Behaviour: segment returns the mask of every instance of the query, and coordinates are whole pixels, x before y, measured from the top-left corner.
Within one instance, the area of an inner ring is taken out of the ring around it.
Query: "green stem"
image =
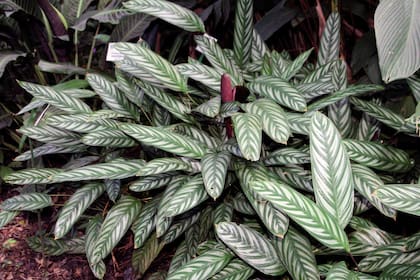
[[[86,70],[88,71],[90,70],[93,56],[93,52],[95,47],[96,42],[96,38],[99,32],[100,27],[100,23],[99,22],[93,39],[90,51],[87,65]]]

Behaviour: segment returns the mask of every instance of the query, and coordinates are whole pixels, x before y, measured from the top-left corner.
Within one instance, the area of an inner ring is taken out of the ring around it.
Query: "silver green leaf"
[[[209,196],[216,200],[222,193],[224,188],[227,172],[231,157],[230,152],[222,151],[217,153],[209,153],[204,156],[201,160],[202,176],[205,188]]]
[[[279,104],[289,108],[293,110],[303,112],[307,110],[305,98],[300,94],[296,88],[289,83],[281,79],[275,77],[265,76],[261,76],[247,84],[249,90],[260,95],[268,97],[275,101]]]
[[[320,276],[318,270],[314,253],[312,251],[310,240],[298,232],[298,231],[291,227],[290,226],[284,238],[285,239],[276,238],[275,245],[278,249],[279,256],[287,270],[291,275],[293,279],[319,280]]]
[[[54,127],[66,130],[83,133],[91,133],[105,130],[110,129],[118,129],[118,122],[114,120],[106,119],[92,119],[94,113],[91,114],[64,115],[55,115],[51,116],[46,119],[46,124]]]
[[[306,135],[308,135],[309,131],[309,127],[311,118],[304,114],[291,113],[287,113],[287,117],[291,133]]]
[[[281,148],[272,152],[265,157],[264,159],[264,163],[266,166],[281,165],[288,165],[295,164],[297,165],[310,163],[310,154],[305,151],[300,150],[295,148],[291,148],[285,147],[287,148]]]
[[[32,95],[38,99],[54,106],[68,113],[74,114],[81,113],[89,113],[92,111],[88,105],[79,99],[68,95],[58,90],[53,89],[52,87],[44,86],[27,82],[19,82],[20,86]]]
[[[132,182],[129,187],[131,191],[139,192],[148,191],[150,190],[159,188],[164,186],[171,182],[176,176],[176,173],[162,173],[164,174],[160,174],[148,176],[144,177]]]
[[[107,128],[106,130],[97,131],[95,132],[91,132],[83,136],[81,140],[83,144],[90,146],[114,147],[124,148],[136,146],[137,142],[128,136],[122,131],[118,129]]]
[[[126,133],[135,139],[143,143],[160,149],[169,152],[182,156],[190,157],[195,158],[202,158],[206,154],[207,150],[207,146],[189,137],[176,133],[161,129],[148,126],[125,123],[121,125],[121,129]]]
[[[378,170],[401,173],[406,172],[412,168],[414,164],[414,162],[404,150],[399,149],[389,146],[374,142],[346,139],[342,141],[351,160],[368,167],[371,167]]]
[[[134,234],[134,249],[141,248],[149,237],[155,228],[156,224],[157,217],[156,216],[158,204],[162,201],[160,196],[154,198],[149,202],[145,204],[140,213],[134,220],[131,229]]]
[[[416,72],[420,66],[420,60],[418,55],[418,51],[420,32],[420,23],[418,19],[420,12],[420,3],[415,0],[411,0],[400,2],[386,0],[380,2],[375,12],[374,22],[375,26],[375,34],[378,51],[379,61],[379,65],[383,80],[387,83],[399,79],[407,78]]]
[[[92,184],[88,184],[77,190],[66,202],[60,211],[55,225],[54,231],[55,239],[59,239],[61,238],[70,231],[72,227],[77,221],[83,213],[105,190],[105,184],[93,183]]]
[[[6,176],[4,179],[7,183],[12,184],[18,184],[22,185],[29,184],[39,184],[50,183],[53,176],[62,172],[62,169],[50,168],[29,168],[31,169],[26,169],[14,172]]]
[[[319,112],[317,112],[312,116],[309,135],[310,143],[311,164],[313,187],[317,205],[321,207],[333,217],[336,219],[340,226],[344,229],[352,217],[354,201],[354,190],[352,172],[349,158],[343,145],[341,137],[339,132],[332,122],[326,116]]]
[[[251,266],[265,274],[270,275],[277,276],[285,273],[285,269],[282,264],[273,245],[271,243],[266,237],[254,230],[244,225],[240,225],[230,222],[223,222],[216,225],[216,232],[218,237],[231,249],[235,252],[235,254]]]
[[[288,122],[286,114],[282,108],[273,101],[269,99],[258,99],[256,101],[242,105],[242,107],[247,113],[259,115],[261,117],[262,127],[263,130],[270,138],[279,143],[286,144],[291,133]]]
[[[237,63],[242,70],[245,66],[250,60],[251,56],[252,43],[253,27],[253,0],[240,0],[236,2],[236,7],[234,27],[233,44],[234,57]]]
[[[251,187],[260,195],[281,209],[292,219],[316,239],[323,244],[333,249],[343,249],[349,252],[349,243],[346,235],[336,219],[331,216],[307,197],[288,186],[284,184],[271,180],[269,181],[255,181],[251,183]]]
[[[94,90],[100,97],[109,108],[114,111],[120,114],[127,116],[131,116],[138,120],[139,114],[137,107],[126,98],[122,92],[121,93],[114,83],[103,76],[98,74],[93,74],[91,73],[86,75],[86,79]]]
[[[204,187],[203,179],[200,175],[195,176],[187,181],[181,186],[177,189],[173,196],[167,204],[165,208],[164,217],[172,217],[183,213],[193,208],[201,203],[207,199],[208,197],[207,193]]]
[[[122,179],[134,176],[138,171],[140,169],[144,166],[145,162],[142,160],[133,160],[123,159],[119,158],[109,162],[89,165],[77,168],[72,170],[66,171],[61,172],[58,174],[53,175],[49,182],[56,182],[77,181],[84,180],[107,179]]]
[[[137,275],[140,277],[145,273],[152,263],[158,256],[165,244],[165,243],[157,238],[156,234],[152,234],[148,239],[142,248],[134,250],[132,258],[132,266]]]
[[[354,181],[354,186],[357,191],[367,199],[383,214],[388,217],[394,218],[395,220],[396,214],[395,209],[388,207],[381,202],[380,199],[372,195],[375,189],[376,189],[384,184],[377,174],[376,174],[369,168],[362,165],[356,164],[352,164],[352,169]]]
[[[188,58],[188,63],[177,64],[176,67],[181,74],[186,76],[192,79],[202,83],[208,87],[219,92],[220,88],[220,84],[222,72],[218,71],[212,67],[206,65],[192,58]]]
[[[171,260],[170,266],[168,272],[169,275],[190,261],[191,257],[188,251],[188,250],[185,239],[181,241],[181,242],[178,246]]]
[[[171,2],[163,0],[131,0],[124,3],[124,7],[133,11],[140,13],[144,13],[153,16],[157,17],[187,31],[194,32],[205,32],[205,28],[204,24],[199,16],[192,11],[182,7],[181,6]]]
[[[323,65],[334,60],[338,59],[339,55],[340,47],[340,36],[341,20],[339,12],[332,12],[329,16],[326,22],[320,42],[320,46],[319,47],[317,64],[318,66]]]
[[[222,73],[226,73],[230,75],[232,80],[233,85],[242,85],[243,80],[241,76],[239,67],[235,64],[233,60],[228,57],[223,51],[220,46],[216,43],[214,39],[211,39],[206,36],[196,35],[194,38],[199,48],[211,64],[218,72]]]
[[[66,146],[60,146],[52,144],[45,144],[43,145],[35,148],[31,150],[29,150],[21,154],[12,160],[17,161],[24,161],[28,160],[32,158],[36,158],[40,156],[52,154],[73,153],[77,153],[82,152],[86,150],[86,146],[82,144],[78,145]]]
[[[12,211],[0,210],[0,229],[2,228],[14,219],[19,213],[18,211]]]
[[[378,198],[382,203],[388,206],[403,212],[412,214],[413,215],[420,216],[420,184],[393,184],[391,185],[384,185],[380,186],[374,191],[373,196]]]
[[[117,202],[109,211],[100,229],[95,243],[95,247],[92,253],[92,263],[98,263],[107,256],[118,243],[125,234],[138,214],[139,214],[142,206],[139,200],[130,196],[122,196]]]
[[[189,164],[181,159],[175,158],[156,158],[146,163],[136,174],[136,176],[147,176],[160,174],[169,172],[174,171],[188,171],[191,167]]]
[[[420,279],[420,264],[402,264],[398,265],[392,265],[384,269],[382,273],[380,274],[379,279],[380,280],[411,280]]]
[[[115,47],[126,59],[134,61],[136,64],[141,65],[142,68],[147,70],[152,76],[165,85],[166,87],[176,91],[187,92],[187,88],[186,79],[179,72],[171,63],[148,48],[145,47],[140,44],[128,43],[121,43],[115,43]]]
[[[78,134],[46,125],[40,125],[38,126],[24,126],[18,129],[18,132],[31,138],[41,142],[58,145],[65,146],[72,146],[80,143],[80,137]]]
[[[326,280],[359,280],[359,278],[356,273],[357,272],[350,271],[347,267],[344,261],[342,261],[333,265],[326,276]]]
[[[225,250],[215,248],[215,249],[210,250],[190,261],[167,276],[167,280],[183,280],[204,279],[208,279],[212,276],[216,274],[224,268],[228,264],[232,257],[230,253]]]
[[[163,240],[165,244],[169,244],[175,240],[180,236],[189,228],[197,222],[202,212],[198,212],[185,218],[181,220],[178,220],[171,225],[164,236],[163,235]]]
[[[229,263],[225,268],[211,278],[209,279],[212,280],[246,280],[250,278],[254,273],[254,269],[253,269],[240,259],[234,259],[229,262]]]
[[[208,117],[213,118],[217,116],[219,114],[221,106],[221,96],[217,96],[212,98],[206,102],[193,109],[196,112],[198,112]]]
[[[237,140],[242,154],[248,160],[255,161],[259,160],[261,151],[262,139],[262,130],[261,132],[262,125],[260,116],[255,114],[245,113],[238,113],[234,115],[233,114],[232,118],[235,134]]]
[[[285,80],[288,81],[296,75],[302,68],[304,64],[307,60],[311,54],[313,49],[310,49],[300,54],[287,68],[282,72],[280,77]]]
[[[87,259],[91,270],[95,277],[101,279],[104,277],[106,271],[106,267],[104,262],[100,260],[97,264],[93,263],[92,259],[97,237],[102,223],[102,216],[96,216],[90,220],[86,228],[85,241],[85,250]]]
[[[26,193],[14,196],[3,201],[0,205],[0,209],[7,211],[32,211],[48,207],[53,205],[53,203],[50,196],[46,194],[42,193],[37,193]]]

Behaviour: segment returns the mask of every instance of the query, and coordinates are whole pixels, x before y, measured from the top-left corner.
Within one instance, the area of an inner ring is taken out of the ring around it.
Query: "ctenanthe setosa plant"
[[[24,169],[7,175],[6,182],[18,185],[46,185],[45,191],[24,193],[1,202],[0,224],[4,225],[15,217],[19,211],[34,211],[54,205],[51,194],[65,184],[76,189],[57,215],[54,231],[42,237],[30,237],[28,242],[32,249],[53,255],[68,253],[85,254],[95,278],[104,278],[107,258],[123,237],[132,232],[134,247],[132,258],[133,269],[140,279],[147,271],[159,279],[248,279],[255,275],[279,276],[288,274],[292,279],[378,279],[393,279],[392,275],[419,276],[420,235],[400,236],[387,232],[360,215],[372,208],[385,217],[396,219],[398,211],[420,216],[420,185],[396,182],[399,174],[408,174],[415,164],[408,153],[401,149],[383,144],[378,137],[380,128],[384,126],[415,138],[415,126],[381,105],[371,94],[382,90],[382,86],[370,84],[347,84],[346,63],[339,58],[340,40],[340,16],[335,11],[328,17],[315,64],[306,62],[314,50],[309,50],[292,59],[288,53],[270,50],[254,28],[252,0],[237,0],[234,27],[233,50],[221,48],[206,32],[204,23],[194,12],[165,0],[129,0],[123,5],[134,13],[143,13],[159,18],[193,34],[201,59],[188,58],[176,65],[155,52],[144,42],[113,44],[124,59],[115,62],[115,81],[101,74],[90,73],[85,76],[91,90],[63,90],[22,81],[19,85],[38,100],[49,105],[37,124],[22,126],[20,133],[42,144],[18,156],[15,160],[24,161],[50,154],[66,153],[72,155],[68,163],[60,167]],[[167,271],[148,271],[152,262],[171,242],[176,242],[177,248]],[[101,103],[100,108],[91,105],[89,98]],[[75,237],[76,229],[86,235]],[[317,260],[316,255],[323,255],[322,262]]]

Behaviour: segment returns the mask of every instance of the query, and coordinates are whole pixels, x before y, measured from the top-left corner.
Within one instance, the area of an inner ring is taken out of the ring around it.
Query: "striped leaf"
[[[40,126],[25,126],[18,129],[18,132],[29,137],[38,141],[51,144],[60,145],[72,146],[79,143],[80,136],[78,134],[71,132],[59,129],[45,125]]]
[[[360,84],[358,85],[350,86],[344,89],[338,91],[330,95],[316,101],[308,106],[308,111],[317,111],[325,107],[333,104],[347,97],[352,96],[363,94],[367,92],[374,92],[379,91],[384,89],[381,85],[367,84]]]
[[[382,203],[388,206],[403,212],[412,214],[413,215],[420,216],[420,184],[393,184],[391,185],[383,185],[378,187],[373,194],[373,196],[378,198]]]
[[[115,65],[115,74],[116,80],[117,80],[115,84],[128,100],[139,107],[143,106],[142,105],[143,98],[144,96],[140,89],[134,83],[134,74],[129,71],[126,71],[129,73],[127,73],[119,68],[120,64],[116,64],[118,65]]]
[[[114,84],[103,76],[96,74],[90,73],[86,75],[86,79],[94,90],[100,97],[109,108],[114,111],[120,114],[127,116],[131,116],[138,120],[139,115],[138,110],[134,104],[132,104]]]
[[[288,81],[296,75],[302,68],[304,64],[307,60],[311,54],[313,49],[310,49],[302,53],[287,67],[286,67],[285,71],[282,72],[280,77],[286,81]]]
[[[156,104],[153,104],[151,120],[151,125],[157,127],[166,126],[170,124],[172,120],[172,117],[168,111],[164,108],[158,104],[154,103]]]
[[[209,196],[216,200],[222,193],[224,188],[227,172],[231,157],[231,154],[225,151],[222,151],[218,153],[208,153],[201,159],[202,175],[203,180],[205,188]]]
[[[392,265],[411,264],[419,263],[420,259],[420,252],[416,251],[407,253],[404,251],[406,246],[399,244],[389,244],[391,245],[384,246],[370,253],[364,258],[359,262],[358,266],[361,271],[366,272],[374,272],[381,271],[388,267]]]
[[[110,162],[95,164],[90,165],[63,172],[53,175],[49,182],[49,183],[56,182],[79,181],[84,180],[109,179],[122,179],[134,176],[144,165],[144,160],[139,160],[116,159]]]
[[[115,203],[117,199],[120,194],[121,186],[121,180],[117,179],[114,180],[106,179],[104,181],[105,188],[108,196],[111,201]]]
[[[130,196],[122,196],[117,202],[109,211],[101,227],[96,240],[94,249],[92,253],[92,263],[98,263],[107,256],[118,243],[125,234],[138,214],[139,214],[142,206],[139,200]]]
[[[292,219],[316,239],[323,244],[333,249],[343,249],[349,252],[349,246],[347,236],[338,223],[338,221],[308,198],[286,185],[281,183],[276,182],[272,181],[256,181],[251,183],[251,187],[260,195],[281,209]]]
[[[176,173],[164,173],[160,174],[143,177],[131,183],[129,187],[131,191],[140,192],[147,191],[159,188],[164,186],[171,182],[176,176]]]
[[[82,144],[78,145],[74,145],[69,147],[65,146],[59,146],[52,144],[45,144],[43,145],[27,151],[14,158],[13,161],[24,161],[28,160],[32,158],[36,158],[45,155],[55,154],[70,153],[78,153],[82,152],[86,150],[86,146]]]
[[[156,87],[163,88],[164,86],[156,77],[145,68],[142,67],[142,64],[138,63],[131,57],[129,57],[115,63],[115,67],[117,71],[120,71],[125,73],[129,73],[129,74],[138,79],[133,79],[133,81],[142,80],[140,81],[146,82]],[[126,94],[127,98],[131,99],[135,96],[128,97],[130,96]],[[117,84],[117,86],[121,87],[122,86]],[[138,100],[138,97],[135,99],[133,100]],[[138,103],[139,101],[135,102],[133,103]]]
[[[310,131],[309,135],[310,143],[311,164],[313,187],[316,200],[316,203],[337,220],[341,228],[345,228],[352,216],[354,201],[354,188],[350,161],[345,149],[339,132],[332,122],[322,113],[316,112],[311,120]]]
[[[163,240],[165,244],[169,244],[175,240],[180,236],[189,228],[197,222],[202,212],[198,212],[183,219],[182,220],[178,220],[171,225],[164,236],[163,235]]]
[[[414,164],[414,161],[410,159],[408,154],[404,151],[393,147],[373,142],[356,140],[344,139],[343,143],[351,160],[368,167],[371,167],[378,170],[401,173],[406,172],[412,168]]]
[[[172,274],[173,272],[177,270],[188,262],[190,261],[191,257],[188,252],[188,250],[185,239],[181,241],[181,242],[178,246],[171,260],[170,266],[168,271],[168,275]]]
[[[121,148],[132,147],[138,143],[128,136],[122,131],[118,129],[106,128],[108,129],[89,133],[83,136],[81,140],[83,144],[90,146],[111,147],[117,147]]]
[[[218,237],[231,249],[235,252],[235,254],[251,266],[256,269],[265,274],[275,276],[282,275],[285,271],[281,261],[278,256],[274,247],[266,237],[254,230],[246,226],[237,224],[230,222],[223,222],[216,225],[216,232]]]
[[[364,112],[359,122],[359,125],[357,131],[357,139],[360,140],[364,140],[368,141],[372,140],[375,135],[379,129],[379,122],[375,118]],[[380,99],[375,99],[372,101],[378,104],[382,104],[381,103]]]
[[[50,183],[53,175],[59,174],[63,170],[54,168],[29,168],[31,169],[26,169],[14,172],[6,176],[4,179],[7,183],[12,184],[18,184],[22,185],[31,184],[41,184]]]
[[[191,125],[183,123],[179,123],[181,124],[177,124],[168,127],[168,130],[170,130],[180,134],[188,136],[208,146],[208,148],[216,148],[220,146],[220,140],[210,135],[206,132],[195,127]]]
[[[198,257],[188,262],[184,265],[168,275],[167,280],[182,280],[203,279],[207,279],[216,274],[220,271],[228,264],[232,257],[230,253],[225,250],[215,248],[206,252]]]
[[[109,129],[118,129],[118,122],[111,120],[106,119],[96,120],[90,120],[92,114],[78,114],[76,115],[57,115],[51,116],[46,119],[46,123],[51,126],[62,129],[67,130],[83,133],[91,133]]]
[[[411,280],[420,279],[420,264],[405,264],[400,265],[392,265],[384,269],[384,271],[380,274],[379,279],[380,280]]]
[[[194,32],[205,32],[205,27],[200,17],[199,17],[193,12],[174,3],[168,1],[162,0],[131,0],[124,3],[124,7],[138,13],[144,13],[153,16],[157,17],[187,31]]]
[[[46,194],[42,193],[37,193],[27,193],[14,196],[3,201],[0,205],[0,209],[7,211],[32,211],[48,207],[53,205],[53,203],[50,196]]]
[[[286,114],[283,109],[270,99],[259,99],[254,102],[242,105],[242,108],[248,113],[258,115],[261,117],[263,131],[272,139],[277,142],[283,144],[287,143],[287,141],[291,133],[288,122]]]
[[[367,199],[384,215],[395,219],[396,215],[396,211],[392,208],[387,207],[378,198],[371,194],[375,191],[374,190],[383,185],[384,185],[383,181],[371,170],[369,168],[362,165],[352,164],[352,169],[354,181],[354,186],[357,191]]]
[[[187,171],[191,168],[189,164],[182,160],[177,158],[158,158],[150,161],[145,164],[136,174],[136,176],[147,176],[160,174],[173,171],[179,171],[183,170]]]
[[[40,253],[42,253],[48,256],[58,256],[69,252],[70,248],[69,248],[64,240],[55,240],[51,238],[48,238],[44,236],[31,236],[26,239],[26,241],[29,247],[34,251]]]
[[[213,98],[211,98],[211,99],[195,108],[194,109],[195,112],[198,112],[208,117],[213,118],[217,116],[219,114],[221,105],[221,96],[217,96]]]
[[[287,82],[275,77],[265,76],[261,76],[251,82],[247,85],[250,91],[258,94],[264,96],[268,97],[275,101],[279,104],[289,108],[293,110],[302,112],[307,110],[305,98],[300,94],[296,88]]]
[[[332,12],[327,19],[325,27],[321,38],[320,43],[318,54],[317,66],[323,65],[334,60],[338,59],[339,55],[340,47],[340,33],[341,23],[340,14],[337,12]]]
[[[287,216],[283,212],[273,206],[272,202],[266,201],[253,190],[250,186],[250,182],[254,180],[264,180],[268,177],[273,176],[273,174],[270,174],[268,170],[264,169],[261,165],[247,165],[246,167],[239,165],[235,167],[236,173],[243,191],[245,195],[249,202],[268,230],[274,235],[281,238],[284,236],[288,229],[289,224],[289,220]]]
[[[19,82],[20,86],[36,98],[47,103],[52,105],[68,113],[74,114],[81,113],[89,113],[92,111],[88,105],[79,99],[68,95],[58,90],[53,89],[52,87],[44,86],[27,82]]]
[[[404,118],[390,110],[376,103],[363,100],[353,97],[351,97],[350,100],[353,105],[359,110],[365,112],[369,115],[375,118],[379,121],[392,128],[398,131],[402,132],[415,133],[415,125],[411,124],[404,120]]]
[[[254,269],[253,269],[246,264],[246,263],[239,259],[234,259],[229,262],[229,263],[225,268],[211,278],[209,279],[212,280],[246,280],[250,278],[254,273]]]
[[[187,229],[184,235],[185,237],[185,241],[187,245],[188,250],[188,254],[193,257],[196,257],[196,254],[198,246],[200,241],[199,238],[200,238],[199,233],[200,228],[199,222],[198,222],[193,225]],[[202,215],[200,215],[201,219]]]
[[[291,166],[287,167],[272,167],[268,169],[276,174],[279,180],[295,188],[305,191],[309,192],[313,192],[313,188],[312,185],[310,172],[298,166]]]
[[[303,114],[287,113],[287,118],[290,129],[292,134],[297,134],[308,135],[309,133],[309,127],[311,118],[306,115]]]
[[[195,158],[202,158],[206,154],[207,150],[207,146],[189,137],[181,135],[177,133],[172,132],[148,126],[125,123],[121,125],[121,129],[126,133],[135,139],[143,143],[160,149],[169,152],[182,156],[190,157]]]
[[[190,179],[177,189],[173,196],[165,208],[165,212],[163,215],[166,217],[172,217],[183,213],[193,208],[198,205],[204,201],[208,198],[207,191],[206,193],[204,186],[203,179],[200,174]]]
[[[355,272],[349,270],[346,265],[345,262],[341,261],[333,265],[326,276],[326,280],[359,280],[359,278]]]
[[[204,55],[211,64],[218,72],[223,73],[228,73],[232,80],[233,86],[238,85],[242,85],[242,79],[239,68],[223,51],[219,45],[214,41],[216,40],[211,39],[206,36],[196,35],[194,38],[199,48]]]
[[[297,164],[295,165],[310,163],[310,154],[304,151],[298,149],[292,148],[281,148],[267,155],[264,159],[264,163],[266,166],[279,165],[284,165]]]
[[[138,80],[134,81],[144,92],[148,96],[158,104],[169,112],[174,116],[186,122],[190,122],[187,116],[191,111],[189,107],[180,101],[172,95],[148,83]]]
[[[12,211],[0,210],[0,229],[2,228],[14,219],[19,213],[18,211]]]
[[[91,270],[95,277],[101,279],[105,276],[106,269],[105,262],[101,261],[97,263],[93,263],[92,259],[97,237],[102,223],[102,219],[99,215],[89,220],[86,230],[85,245],[85,250],[89,266]]]
[[[232,221],[233,213],[233,208],[230,204],[224,203],[220,203],[215,210],[214,215],[214,220],[213,224],[217,224],[223,222],[228,222]]]
[[[142,247],[153,231],[155,229],[157,216],[156,216],[158,204],[159,204],[161,200],[160,196],[154,198],[149,202],[145,204],[140,213],[134,220],[131,229],[134,234],[134,250]]]
[[[262,139],[262,133],[261,128],[262,126],[261,119],[258,115],[254,114],[244,113],[238,113],[232,116],[232,120],[234,125],[235,134],[242,154],[248,160],[255,161],[259,160],[261,151]]]
[[[217,70],[198,61],[189,57],[188,59],[188,63],[179,64],[175,66],[181,74],[199,82],[214,90],[219,91],[220,89],[221,78],[222,72],[217,71]]]
[[[279,256],[287,270],[289,272],[293,279],[320,279],[320,277],[317,266],[314,253],[313,255],[311,244],[310,241],[296,230],[294,228],[290,227],[287,232],[283,240],[277,238],[275,244],[278,249]]]
[[[120,42],[115,44],[115,48],[127,59],[133,61],[144,69],[147,69],[152,76],[162,83],[168,88],[176,91],[187,92],[187,87],[186,80],[171,63],[148,48],[145,47],[140,44],[128,43],[124,43]]]
[[[158,256],[165,244],[165,243],[158,239],[154,233],[146,242],[142,248],[133,251],[132,261],[132,265],[133,269],[138,276],[139,277],[143,276],[148,269],[152,263]]]
[[[234,25],[233,46],[234,56],[235,60],[240,68],[244,69],[245,65],[250,61],[251,55],[252,44],[253,26],[253,0],[239,0],[236,5],[235,20]]]
[[[267,46],[264,41],[264,40],[255,28],[253,28],[252,37],[252,43],[251,56],[253,61],[257,62],[262,60],[264,56],[269,50]]]
[[[59,239],[63,237],[70,231],[73,226],[84,212],[105,190],[105,184],[91,183],[93,184],[88,184],[77,190],[66,202],[63,207],[60,211],[56,222],[54,231],[55,239]]]
[[[250,202],[247,198],[242,192],[238,192],[234,197],[231,203],[234,210],[235,210],[240,213],[248,215],[254,216],[256,213],[253,207],[250,203]]]

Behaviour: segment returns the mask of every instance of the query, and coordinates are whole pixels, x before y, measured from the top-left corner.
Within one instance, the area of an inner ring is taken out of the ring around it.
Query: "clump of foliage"
[[[29,238],[28,243],[34,249],[48,254],[85,253],[94,276],[102,279],[105,274],[105,259],[129,231],[133,232],[134,245],[132,264],[138,278],[145,274],[153,261],[168,244],[176,243],[177,248],[167,271],[157,271],[153,276],[169,279],[247,279],[255,274],[273,276],[289,274],[292,279],[393,279],[402,275],[414,278],[420,274],[419,233],[403,235],[385,231],[376,223],[398,219],[397,211],[408,213],[408,220],[420,215],[420,185],[415,183],[419,174],[414,158],[417,153],[397,145],[399,139],[418,139],[414,118],[407,119],[380,104],[383,86],[365,83],[348,84],[346,62],[340,59],[340,14],[334,10],[327,19],[317,54],[316,65],[307,61],[313,50],[307,50],[293,59],[288,53],[270,50],[253,25],[253,0],[240,0],[236,3],[232,49],[223,48],[207,32],[202,19],[189,9],[164,0],[131,0],[123,3],[127,11],[159,18],[181,29],[192,38],[200,54],[176,65],[172,51],[167,58],[152,50],[147,42],[142,40],[136,43],[117,42],[112,45],[120,55],[115,62],[115,80],[101,73],[86,73],[88,86],[71,90],[23,81],[18,83],[40,103],[48,104],[36,122],[28,123],[19,129],[20,133],[43,144],[18,156],[17,161],[24,161],[55,153],[68,153],[73,156],[66,164],[44,168],[30,168],[14,172],[5,178],[8,184],[37,185],[33,190],[5,200],[0,205],[0,224],[5,224],[22,211],[36,211],[53,205],[54,192],[65,184],[76,189],[58,213],[53,233]],[[400,71],[378,54],[387,81],[413,74],[415,70]],[[418,89],[418,79],[411,77],[411,86]]]

